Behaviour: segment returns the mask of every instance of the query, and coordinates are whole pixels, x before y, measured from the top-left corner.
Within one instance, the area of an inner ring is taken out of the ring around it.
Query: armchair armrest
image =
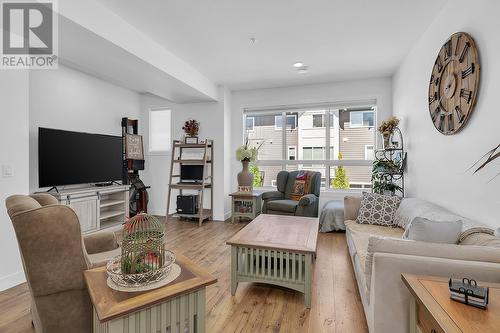
[[[264,192],[262,195],[262,200],[275,200],[284,199],[284,195],[282,192],[276,191],[270,191],[268,192]]]
[[[314,194],[308,194],[301,197],[298,203],[299,206],[307,206],[312,204],[318,200],[318,197]]]
[[[109,251],[118,248],[118,244],[114,233],[110,232],[101,232],[93,234],[84,237],[83,239],[86,250],[88,254],[92,254]]]

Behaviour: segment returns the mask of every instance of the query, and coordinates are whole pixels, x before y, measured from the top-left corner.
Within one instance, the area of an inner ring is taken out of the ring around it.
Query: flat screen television
[[[38,128],[38,157],[39,187],[59,186],[76,184],[108,182],[122,179],[122,136],[116,136],[84,133],[45,128]]]

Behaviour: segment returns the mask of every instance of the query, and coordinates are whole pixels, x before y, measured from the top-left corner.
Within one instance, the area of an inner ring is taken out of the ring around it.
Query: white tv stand
[[[112,185],[103,187],[91,186],[64,189],[50,192],[61,204],[69,205],[75,212],[79,219],[81,227],[82,233],[88,233],[121,225],[129,215],[129,191],[130,185]]]

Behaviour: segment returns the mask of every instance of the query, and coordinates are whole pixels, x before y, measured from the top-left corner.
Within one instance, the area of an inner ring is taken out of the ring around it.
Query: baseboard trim
[[[0,277],[0,291],[4,291],[5,290],[13,287],[22,283],[26,282],[26,277],[25,279],[24,271],[21,271]]]

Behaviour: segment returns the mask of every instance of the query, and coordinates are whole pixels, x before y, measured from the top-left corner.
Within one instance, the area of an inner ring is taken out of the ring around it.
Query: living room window
[[[257,160],[255,165],[264,176],[261,186],[266,187],[274,186],[278,171],[310,170],[320,172],[322,176],[322,186],[326,188],[334,188],[333,181],[339,172],[337,166],[343,166],[350,188],[367,188],[371,186],[371,172],[375,140],[375,127],[376,107],[374,101],[361,105],[352,105],[298,106],[268,110],[264,109],[244,111],[244,135],[251,146],[260,147]],[[282,123],[287,123],[286,130],[283,129]],[[365,124],[357,127],[356,124]],[[350,124],[353,120],[355,125]]]
[[[149,153],[154,154],[163,154],[169,152],[171,148],[171,109],[166,109],[161,108],[157,109],[149,109],[149,140],[148,149]]]

